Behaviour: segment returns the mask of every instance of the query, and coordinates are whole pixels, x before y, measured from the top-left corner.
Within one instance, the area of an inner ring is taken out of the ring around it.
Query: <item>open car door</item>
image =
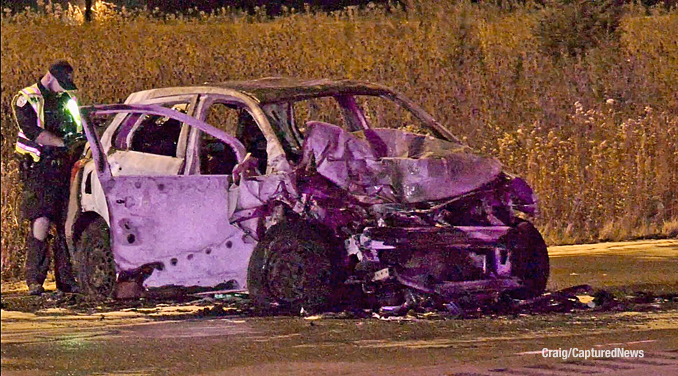
[[[110,230],[110,244],[117,271],[127,271],[150,265],[154,267],[152,275],[145,280],[144,285],[149,288],[170,285],[211,287],[226,283],[233,289],[245,288],[248,262],[255,242],[245,239],[248,235],[239,227],[229,222],[237,192],[230,170],[218,175],[183,175],[169,176],[123,175],[113,176],[107,156],[102,150],[101,141],[93,128],[83,119],[83,126],[90,145],[99,180],[105,195],[109,216]],[[155,105],[103,105],[83,108],[84,115],[103,115],[121,113],[135,113],[166,117],[198,129],[222,141],[232,152],[234,167],[245,159],[245,149],[237,139],[195,118],[174,110]]]

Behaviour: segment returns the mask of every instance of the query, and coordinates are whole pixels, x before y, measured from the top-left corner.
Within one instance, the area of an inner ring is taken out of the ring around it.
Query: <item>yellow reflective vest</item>
[[[38,87],[38,84],[34,84],[19,91],[17,95],[13,98],[12,107],[14,112],[17,100],[26,100],[31,106],[37,115],[37,126],[45,130],[44,121],[44,99]],[[39,162],[41,154],[42,146],[38,142],[32,141],[25,135],[21,126],[18,121],[15,112],[14,115],[18,128],[18,135],[15,147],[16,152],[23,155],[29,154],[35,162]],[[82,127],[79,121],[76,121],[77,127],[77,132],[82,132]],[[71,100],[77,101],[77,98],[72,94],[67,92]]]

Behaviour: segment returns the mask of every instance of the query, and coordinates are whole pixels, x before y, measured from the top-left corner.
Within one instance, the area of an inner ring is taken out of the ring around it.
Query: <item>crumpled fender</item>
[[[526,181],[519,177],[507,174],[511,179],[508,189],[513,208],[529,215],[534,216],[537,214],[537,201],[536,196],[531,188]]]

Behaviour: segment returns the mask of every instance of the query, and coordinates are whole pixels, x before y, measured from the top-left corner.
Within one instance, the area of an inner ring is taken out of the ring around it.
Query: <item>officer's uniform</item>
[[[68,110],[69,100],[77,104],[77,99],[68,92],[56,93],[49,90],[39,82],[21,90],[13,99],[12,106],[19,130],[16,145],[16,152],[21,155],[21,178],[24,186],[21,210],[23,217],[33,222],[37,218],[46,217],[57,226],[57,236],[53,249],[57,287],[61,291],[72,291],[75,286],[68,252],[65,241],[64,223],[69,191],[70,169],[73,161],[66,148],[42,145],[35,141],[39,134],[46,130],[59,137],[66,138],[82,132],[79,115],[71,115]],[[47,255],[47,244],[29,235],[27,244],[26,265],[26,280],[28,285],[36,284],[43,285],[49,266],[49,259]]]

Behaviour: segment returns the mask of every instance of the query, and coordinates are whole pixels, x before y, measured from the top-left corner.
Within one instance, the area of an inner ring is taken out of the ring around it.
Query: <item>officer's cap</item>
[[[53,64],[49,69],[49,73],[56,78],[61,87],[65,90],[76,90],[77,88],[73,81],[73,69],[71,65],[65,60],[61,60]]]

